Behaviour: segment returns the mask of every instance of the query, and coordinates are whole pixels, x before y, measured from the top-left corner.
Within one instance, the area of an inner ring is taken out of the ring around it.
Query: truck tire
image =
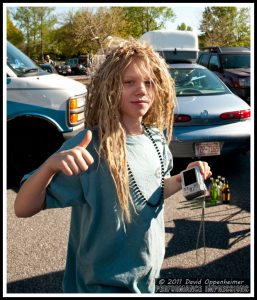
[[[63,142],[63,137],[54,127],[45,121],[28,119],[24,118],[24,119],[14,122],[8,126],[7,135],[7,181],[8,185],[17,185],[24,175],[39,167],[46,159],[60,147]]]

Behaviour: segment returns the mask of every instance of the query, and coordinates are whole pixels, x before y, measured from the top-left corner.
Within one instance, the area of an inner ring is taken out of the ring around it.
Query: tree
[[[17,23],[21,31],[25,34],[26,46],[26,50],[27,54],[31,57],[40,55],[42,60],[44,52],[52,52],[54,47],[50,42],[49,38],[49,34],[56,22],[56,17],[51,15],[52,11],[53,13],[54,8],[50,7],[19,7],[13,9],[13,18]]]
[[[250,47],[250,28],[249,9],[233,7],[206,7],[203,13],[203,18],[201,22],[200,29],[203,33],[200,37],[201,44],[205,46],[243,46]]]
[[[174,16],[173,10],[163,7],[127,7],[115,6],[113,7],[82,8],[74,13],[71,10],[63,19],[64,21],[61,27],[56,30],[54,34],[59,46],[62,52],[71,55],[69,56],[77,55],[81,53],[89,53],[104,52],[109,45],[111,39],[114,43],[121,38],[127,38],[131,36],[137,38],[142,35],[145,31],[164,28],[164,23],[167,19],[172,20]]]
[[[186,31],[193,31],[193,28],[191,26],[187,26],[184,22],[182,23],[181,24],[177,26],[177,30]]]
[[[13,23],[11,19],[11,14],[9,9],[7,9],[7,40],[9,41],[15,45],[21,47],[24,40],[24,38],[23,34]]]
[[[160,7],[130,7],[116,6],[106,7],[85,7],[75,11],[70,10],[68,13],[61,15],[59,21],[51,14],[54,8],[44,7],[23,7],[13,8],[13,18],[24,35],[26,43],[26,51],[29,56],[39,55],[42,57],[44,52],[49,53],[53,52],[57,55],[63,57],[77,56],[78,54],[103,52],[111,45],[110,41],[114,42],[119,42],[120,38],[127,38],[131,36],[137,38],[147,31],[165,28],[165,22],[174,20],[175,16],[173,12],[170,8]]]
[[[175,15],[172,9],[164,7],[123,7],[124,15],[126,21],[127,21],[130,35],[136,38],[138,38],[144,33],[151,30],[156,30],[165,28],[165,21],[174,21]]]

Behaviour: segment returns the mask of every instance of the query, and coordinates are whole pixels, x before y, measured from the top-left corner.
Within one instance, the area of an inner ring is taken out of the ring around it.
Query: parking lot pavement
[[[203,216],[203,200],[186,200],[183,196],[181,191],[166,200],[165,206],[166,212],[165,217],[166,239],[166,254],[161,273],[161,277],[172,279],[191,279],[195,281],[201,279],[202,284],[205,279],[222,281],[234,279],[243,280],[246,286],[250,287],[250,280],[252,272],[250,255],[251,235],[251,217],[250,210],[251,204],[250,189],[250,154],[235,156],[221,160],[210,160],[209,163],[212,166],[213,176],[221,175],[226,177],[229,181],[231,189],[231,205],[224,204],[212,205],[206,199],[204,211],[204,221],[202,224]],[[196,244],[199,236],[198,245]]]
[[[213,206],[206,202],[206,206],[204,210],[204,223],[201,223],[203,208],[203,201],[190,201],[184,200],[180,191],[178,195],[174,196],[166,202],[166,216],[165,220],[166,234],[166,255],[162,271],[162,276],[173,278],[211,278],[219,280],[226,278],[250,279],[250,214],[236,205],[228,205],[222,204]],[[200,235],[198,245],[197,242],[198,235]],[[204,224],[204,228],[199,225]]]
[[[161,273],[161,277],[175,279],[185,278],[192,279],[203,278],[219,280],[228,279],[234,279],[249,280],[251,273],[250,247],[251,243],[250,184],[250,156],[246,155],[223,162],[212,162],[214,176],[221,175],[229,179],[231,190],[231,205],[224,204],[211,206],[206,202],[204,221],[205,235],[205,249],[203,239],[203,232],[201,231],[198,252],[196,246],[202,215],[202,201],[188,201],[184,199],[180,191],[165,201],[166,254]],[[19,219],[14,216],[13,205],[16,193],[12,188],[7,190],[7,256],[6,277],[8,294],[17,293],[61,293],[61,283],[65,264],[70,214],[70,208],[46,210],[33,217],[26,219]]]

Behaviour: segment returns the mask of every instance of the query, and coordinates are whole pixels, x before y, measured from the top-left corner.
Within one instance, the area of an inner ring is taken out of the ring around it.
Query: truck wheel
[[[15,135],[11,135],[7,134],[7,180],[8,184],[17,185],[20,181],[24,175],[30,172],[38,167],[53,153],[60,147],[63,142],[63,139],[61,135],[51,134],[48,132],[43,132],[39,130],[38,133],[28,134],[28,130],[26,131],[22,130],[22,131],[15,132]]]

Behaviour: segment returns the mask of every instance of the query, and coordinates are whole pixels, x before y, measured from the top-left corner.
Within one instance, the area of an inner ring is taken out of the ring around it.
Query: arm
[[[34,174],[23,183],[16,197],[14,205],[14,210],[17,217],[28,217],[32,216],[40,211],[44,208],[45,199],[45,195],[46,189],[53,178],[54,174],[47,166],[45,162]]]
[[[181,183],[181,175],[179,174],[177,174],[173,176],[165,179],[164,182],[164,197],[165,199],[171,196],[177,192],[182,188]],[[189,169],[194,167],[195,166],[199,166],[199,167],[204,179],[205,180],[211,176],[212,175],[212,171],[211,173],[210,168],[207,162],[199,161],[195,161],[190,163],[189,163],[186,169]]]
[[[181,179],[180,174],[178,174],[171,177],[165,179],[164,182],[164,199],[168,198],[180,190],[182,186],[181,185]]]
[[[24,182],[19,191],[16,197],[14,205],[14,209],[17,217],[29,217],[34,215],[44,208],[46,190],[55,174],[61,171],[68,176],[77,175],[86,170],[93,163],[93,159],[89,152],[85,149],[92,139],[92,132],[88,130],[85,136],[79,145],[69,150],[58,152],[50,156],[33,175]]]

